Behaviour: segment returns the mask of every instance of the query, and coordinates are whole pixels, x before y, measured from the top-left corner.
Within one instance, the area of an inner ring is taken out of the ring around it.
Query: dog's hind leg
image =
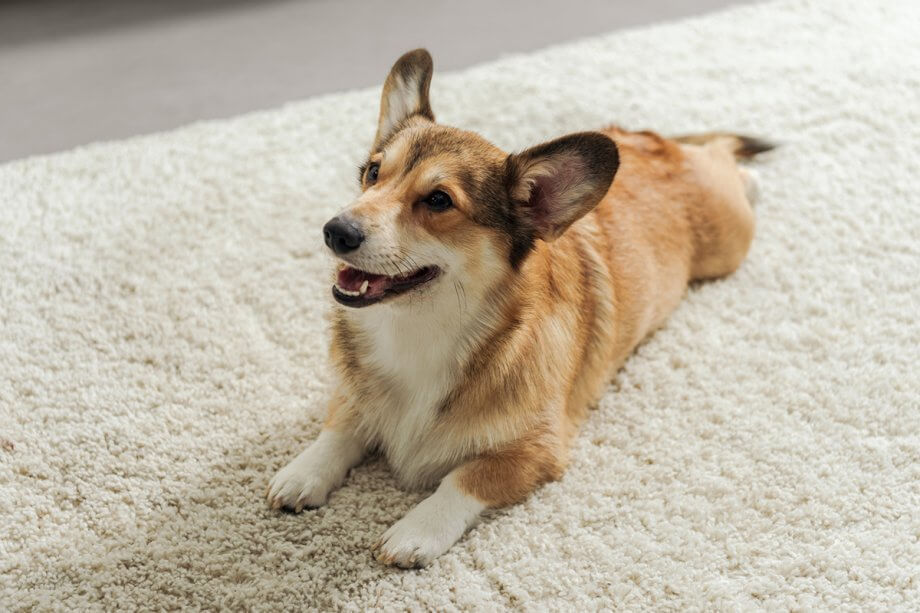
[[[677,138],[684,144],[683,149],[695,175],[695,182],[700,188],[697,198],[687,204],[694,231],[694,257],[691,268],[691,278],[698,279],[721,277],[736,270],[746,255],[753,238],[755,224],[752,205],[757,193],[756,180],[751,170],[738,166],[736,159],[750,157],[773,148],[770,144],[756,139],[725,134],[711,134]]]

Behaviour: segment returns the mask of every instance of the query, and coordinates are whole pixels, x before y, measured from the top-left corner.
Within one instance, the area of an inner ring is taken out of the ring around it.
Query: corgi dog
[[[373,547],[379,561],[403,567],[425,566],[455,543],[485,510],[519,502],[544,483],[562,477],[575,432],[625,359],[676,308],[690,281],[725,276],[739,267],[754,237],[753,175],[735,162],[772,147],[757,139],[717,133],[673,139],[615,128],[571,134],[510,155],[474,133],[436,123],[428,95],[434,66],[428,52],[421,48],[399,57],[384,84],[376,135],[359,177],[362,194],[323,226],[325,243],[339,263],[331,290],[334,301],[330,352],[336,378],[323,428],[314,442],[271,479],[266,496],[272,508],[296,511],[321,506],[367,453],[379,451],[404,486],[436,489],[387,530]]]

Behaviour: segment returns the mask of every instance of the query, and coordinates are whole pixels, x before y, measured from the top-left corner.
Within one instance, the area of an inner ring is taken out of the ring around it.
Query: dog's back
[[[630,132],[612,126],[603,131],[617,143],[620,161],[616,179],[601,202],[554,243],[542,243],[528,264],[533,284],[546,289],[547,312],[560,313],[570,309],[577,314],[579,347],[587,347],[578,360],[567,406],[573,430],[586,408],[595,402],[605,384],[637,345],[665,321],[681,299],[689,281],[724,276],[736,270],[747,253],[754,235],[754,217],[749,196],[753,191],[751,174],[736,163],[736,157],[748,157],[770,148],[760,141],[722,134],[682,137],[681,141],[664,138],[650,132]],[[757,143],[758,151],[743,148],[745,143]],[[573,289],[571,295],[558,289],[561,285]],[[555,350],[567,351],[564,345]]]

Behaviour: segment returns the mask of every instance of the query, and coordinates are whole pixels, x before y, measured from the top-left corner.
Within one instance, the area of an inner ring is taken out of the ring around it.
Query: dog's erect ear
[[[429,88],[433,71],[433,61],[428,51],[424,49],[416,49],[405,54],[398,59],[392,68],[383,87],[378,128],[374,143],[375,151],[393,133],[404,120],[414,115],[418,115],[433,121],[434,116],[429,103]]]
[[[619,165],[619,157],[616,145],[609,137],[597,132],[586,132],[568,135],[509,156],[506,163],[511,196],[514,202],[516,217],[530,228],[536,238],[551,241],[560,236],[569,226],[596,206],[609,189]]]

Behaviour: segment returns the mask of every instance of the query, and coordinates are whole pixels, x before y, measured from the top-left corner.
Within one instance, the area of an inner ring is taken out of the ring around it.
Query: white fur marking
[[[750,205],[756,203],[759,198],[760,193],[759,176],[758,172],[754,169],[745,167],[739,167],[739,171],[741,175],[744,186],[746,196]]]
[[[364,453],[363,444],[353,435],[324,428],[315,441],[285,467],[278,472],[270,482],[267,498],[273,508],[291,508],[298,512],[305,507],[318,507],[324,505],[329,493],[341,484],[350,469],[360,461]]]
[[[422,501],[386,531],[378,543],[377,556],[380,561],[404,567],[425,566],[448,549],[476,522],[485,505],[474,497],[462,492],[456,485],[456,473],[452,473],[444,479],[435,493]]]
[[[495,432],[496,440],[472,440],[448,444],[436,426],[435,419],[442,402],[460,377],[470,351],[483,332],[491,329],[493,313],[482,308],[491,288],[466,275],[464,254],[434,242],[416,243],[412,256],[417,263],[435,264],[442,268],[442,275],[421,291],[421,296],[409,295],[364,309],[345,311],[368,342],[362,349],[367,364],[391,382],[370,407],[360,411],[359,433],[370,442],[378,443],[401,481],[406,485],[419,486],[439,479],[466,457],[480,448],[503,440],[503,433]],[[491,270],[503,265],[488,244],[483,244],[480,265]],[[492,278],[490,274],[483,274],[482,278]]]

